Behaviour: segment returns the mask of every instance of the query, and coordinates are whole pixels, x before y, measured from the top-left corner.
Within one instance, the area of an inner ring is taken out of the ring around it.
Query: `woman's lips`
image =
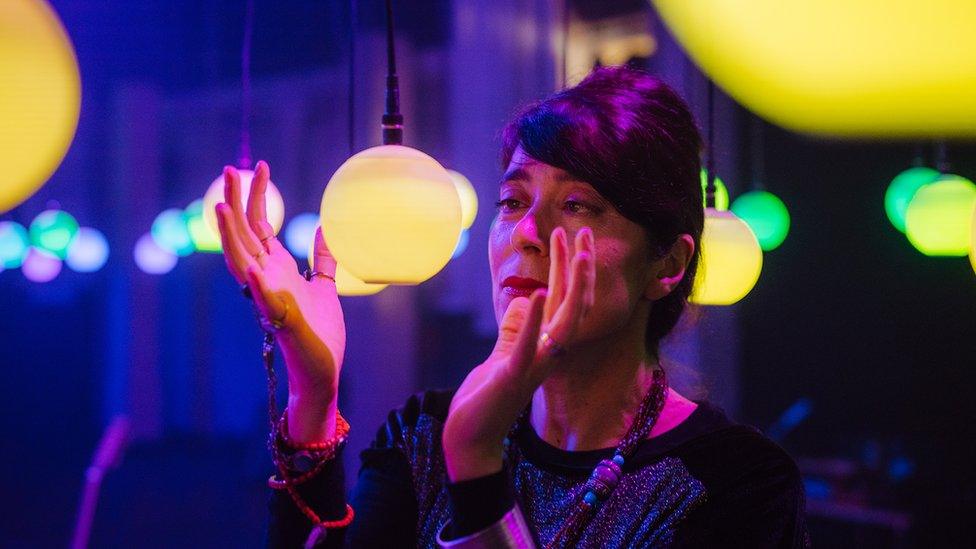
[[[530,297],[534,291],[540,288],[547,288],[546,284],[536,279],[511,276],[502,281],[502,289],[505,294],[514,297]]]

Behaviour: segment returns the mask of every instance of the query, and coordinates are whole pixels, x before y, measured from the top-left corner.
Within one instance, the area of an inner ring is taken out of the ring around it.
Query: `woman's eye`
[[[588,213],[593,210],[584,203],[572,200],[567,200],[564,205],[565,209],[574,214]]]
[[[504,212],[509,212],[514,211],[521,207],[521,203],[519,200],[512,198],[506,198],[498,201],[495,205],[498,210]]]

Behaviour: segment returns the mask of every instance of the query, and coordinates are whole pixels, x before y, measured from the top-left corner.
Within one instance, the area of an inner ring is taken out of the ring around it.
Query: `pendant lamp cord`
[[[383,145],[397,144],[402,144],[403,132],[403,117],[399,110],[399,89],[395,58],[394,41],[394,30],[392,0],[386,0],[387,42],[387,49],[388,67],[386,83],[386,111],[382,117],[382,123]]]
[[[714,181],[715,177],[714,164],[714,148],[713,144],[714,138],[714,84],[709,78],[707,90],[707,115],[708,119],[706,152],[707,156],[706,162],[707,182],[705,193],[705,204],[707,208],[715,208],[716,200],[715,201],[716,188]]]
[[[355,152],[355,57],[356,51],[355,47],[356,39],[357,17],[357,4],[356,0],[349,0],[349,26],[348,49],[349,60],[348,69],[348,139],[349,155],[352,156]]]
[[[942,174],[949,172],[950,168],[947,158],[947,146],[945,140],[938,140],[935,144],[935,168]]]
[[[571,25],[571,8],[572,0],[565,0],[563,3],[562,24],[563,28],[561,48],[561,87],[564,88],[568,86],[568,64],[569,36]]]
[[[764,137],[764,130],[762,120],[753,115],[751,127],[752,169],[752,177],[751,186],[753,190],[761,191],[765,189],[765,160]]]
[[[241,140],[238,167],[242,169],[250,169],[252,164],[250,133],[250,120],[252,109],[251,76],[251,58],[252,40],[255,12],[255,0],[247,0],[246,6],[241,61],[241,77],[242,99],[241,122]]]

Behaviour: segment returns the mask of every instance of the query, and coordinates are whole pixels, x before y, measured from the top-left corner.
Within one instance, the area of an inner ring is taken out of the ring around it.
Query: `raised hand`
[[[246,209],[243,204],[239,172],[231,166],[224,169],[226,203],[217,204],[216,211],[224,254],[229,271],[239,284],[247,286],[264,323],[273,329],[286,363],[289,395],[289,436],[299,443],[331,438],[335,430],[336,399],[346,337],[343,316],[334,281],[336,263],[329,251],[320,230],[316,231],[313,264],[313,276],[309,281],[300,273],[296,261],[276,237],[266,218],[265,195],[270,176],[268,164],[262,161],[257,164]]]
[[[593,232],[585,227],[576,233],[574,258],[570,261],[565,229],[557,228],[550,235],[550,264],[548,290],[538,290],[529,298],[520,297],[511,301],[500,324],[498,340],[488,359],[469,373],[454,397],[443,433],[443,444],[448,475],[455,482],[491,474],[501,469],[504,437],[535,391],[559,364],[559,356],[572,348],[578,335],[580,325],[594,301],[596,271],[595,266]]]

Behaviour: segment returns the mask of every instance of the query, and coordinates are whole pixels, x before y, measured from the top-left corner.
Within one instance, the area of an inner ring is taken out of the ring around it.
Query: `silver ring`
[[[263,255],[267,255],[267,252],[263,249],[259,251],[254,257],[255,260],[259,260]]]
[[[539,337],[540,343],[550,357],[557,358],[565,354],[565,348],[553,339],[548,332],[542,332]]]
[[[336,281],[335,277],[326,273],[316,270],[306,269],[304,275],[307,281],[311,281],[315,277],[323,277],[328,279],[334,282]]]

